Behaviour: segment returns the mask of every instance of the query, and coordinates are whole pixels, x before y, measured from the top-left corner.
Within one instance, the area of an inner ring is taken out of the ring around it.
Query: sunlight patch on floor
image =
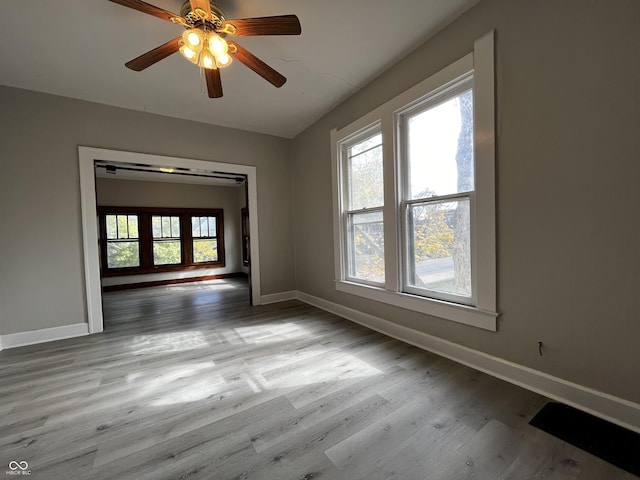
[[[297,339],[309,335],[308,330],[299,326],[294,323],[287,323],[283,324],[272,324],[235,328],[234,331],[245,343],[256,344],[275,342]]]
[[[142,385],[138,392],[141,397],[152,398],[148,405],[155,406],[162,406],[195,402],[202,400],[222,391],[228,391],[228,384],[222,375],[215,373],[215,367],[213,361],[187,364],[175,367],[168,366],[154,371],[140,371],[127,375],[127,382]]]
[[[256,377],[260,379],[260,386],[267,390],[276,388],[297,387],[310,385],[327,381],[343,380],[368,377],[376,375],[383,375],[382,371],[374,367],[352,355],[340,354],[339,358],[331,359],[319,357],[317,361],[304,368],[295,368],[294,364],[290,371],[278,369],[264,372]]]
[[[192,332],[187,331],[185,332],[177,332],[162,334],[137,335],[133,338],[131,348],[133,354],[148,354],[166,352],[174,352],[194,350],[209,347],[209,343],[202,332],[198,331]]]
[[[164,406],[169,405],[190,403],[204,400],[216,394],[224,391],[228,391],[228,385],[222,376],[215,376],[214,377],[203,380],[175,389],[171,390],[170,385],[165,385],[164,390],[169,390],[168,392],[160,394],[159,397],[151,402],[151,406]]]

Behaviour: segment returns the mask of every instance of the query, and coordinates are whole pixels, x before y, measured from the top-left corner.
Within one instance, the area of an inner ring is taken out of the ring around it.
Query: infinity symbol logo
[[[28,465],[27,461],[18,462],[16,461],[11,461],[8,465],[10,469],[15,471],[16,470],[20,469],[21,470],[26,470],[28,469]]]

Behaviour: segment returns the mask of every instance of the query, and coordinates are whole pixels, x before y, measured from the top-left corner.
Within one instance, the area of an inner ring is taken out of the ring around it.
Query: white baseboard
[[[434,353],[542,395],[579,409],[636,432],[640,433],[640,405],[636,403],[565,380],[467,347],[402,326],[381,318],[371,315],[301,292],[296,292],[299,300],[357,323],[404,342]]]
[[[286,292],[281,292],[273,294],[261,295],[261,304],[263,305],[285,301],[297,299],[297,291],[288,291]]]
[[[88,335],[88,323],[74,324],[37,330],[0,335],[0,350],[7,348],[13,348],[30,345],[71,338],[79,336]]]

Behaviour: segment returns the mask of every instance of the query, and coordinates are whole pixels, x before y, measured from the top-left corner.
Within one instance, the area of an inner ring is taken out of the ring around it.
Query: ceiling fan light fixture
[[[236,59],[277,88],[281,87],[287,81],[284,76],[232,40],[227,41],[225,37],[230,36],[300,35],[302,30],[298,17],[292,14],[229,20],[221,9],[211,0],[184,0],[179,15],[147,3],[142,0],[108,0],[145,14],[151,15],[184,27],[185,31],[179,36],[125,63],[125,67],[138,72],[179,51],[190,62],[200,67],[206,81],[207,91],[210,98],[221,98],[223,93],[219,69],[230,65]]]

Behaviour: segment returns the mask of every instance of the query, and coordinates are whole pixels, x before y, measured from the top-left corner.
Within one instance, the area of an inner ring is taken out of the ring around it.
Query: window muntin
[[[193,248],[193,259],[194,263],[210,262],[214,262],[218,260],[218,256],[217,221],[216,216],[192,216],[191,221]]]
[[[347,234],[345,238],[345,269],[350,280],[367,284],[383,285],[385,278],[384,255],[384,226],[383,217],[384,195],[382,137],[378,126],[373,128],[350,139],[342,145],[345,177],[344,188],[344,197],[343,228]]]
[[[107,267],[113,269],[138,267],[140,263],[139,234],[138,229],[138,215],[116,214],[106,215],[105,221],[106,227],[106,257]]]
[[[178,264],[182,263],[182,243],[180,231],[180,216],[151,215],[153,246],[153,265],[165,265]]]
[[[473,124],[473,107],[472,76],[452,85],[435,95],[428,95],[418,106],[402,112],[397,117],[401,133],[400,171],[404,187],[402,206],[404,219],[403,237],[404,279],[403,292],[466,304],[473,304],[475,291],[472,272],[473,262],[471,255],[472,229],[470,212],[474,193]]]

